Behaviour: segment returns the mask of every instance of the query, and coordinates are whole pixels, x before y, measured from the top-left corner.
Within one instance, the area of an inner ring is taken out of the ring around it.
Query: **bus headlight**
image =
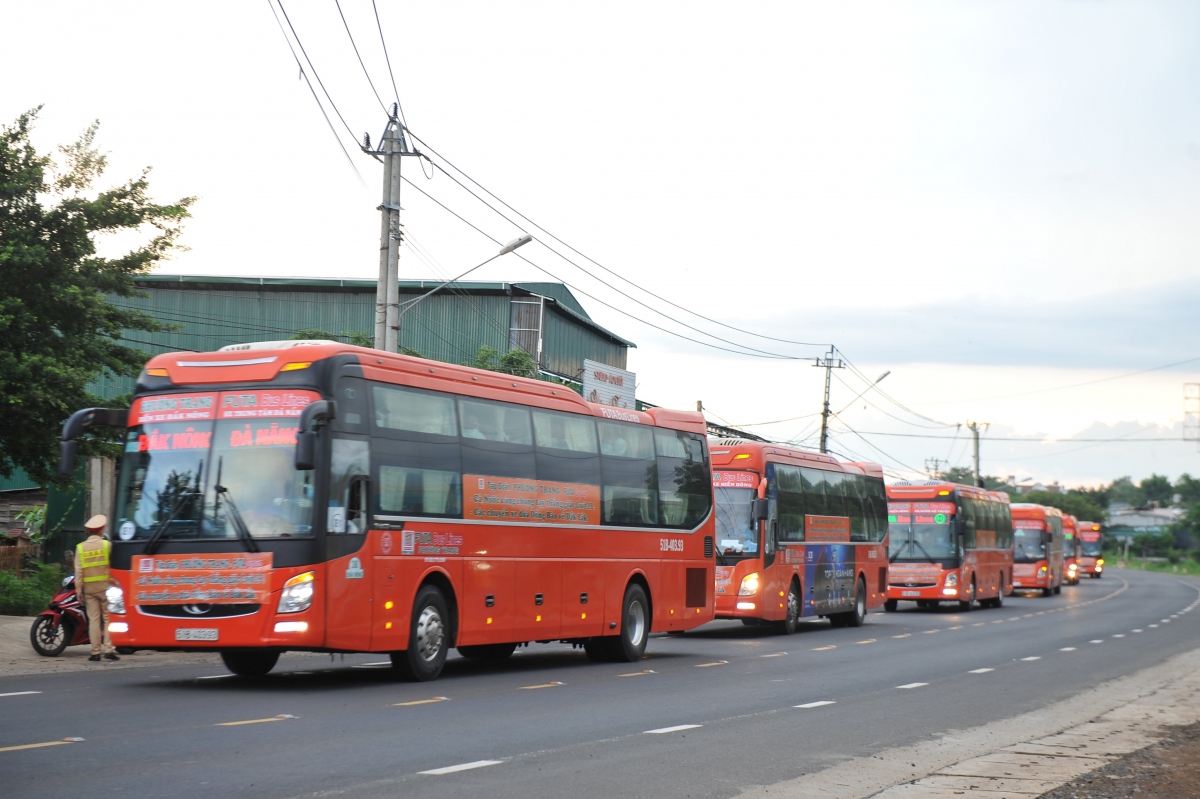
[[[748,596],[756,594],[760,587],[760,579],[758,573],[751,573],[743,578],[739,591],[739,596]]]
[[[1077,568],[1078,568],[1076,563],[1072,563],[1068,566],[1068,570],[1073,572],[1077,570]]]
[[[314,593],[314,584],[315,576],[313,572],[306,572],[289,579],[282,590],[277,609],[277,613],[293,613],[307,610],[312,604]]]
[[[1039,570],[1040,573],[1044,574],[1048,571],[1048,567],[1046,566],[1042,566]]]
[[[116,585],[110,584],[106,591],[106,600],[109,614],[125,615],[126,611],[123,590],[120,586]]]
[[[955,587],[958,581],[958,577],[956,573],[952,573],[947,575],[944,584],[947,587]]]

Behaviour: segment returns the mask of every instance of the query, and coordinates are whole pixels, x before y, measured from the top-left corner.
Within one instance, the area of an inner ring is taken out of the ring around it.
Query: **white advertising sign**
[[[583,397],[588,401],[630,410],[635,410],[635,373],[616,368],[603,363],[585,359],[583,378]]]

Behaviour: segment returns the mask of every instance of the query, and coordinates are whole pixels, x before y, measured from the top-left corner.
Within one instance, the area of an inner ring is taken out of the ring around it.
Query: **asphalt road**
[[[0,678],[0,792],[9,799],[55,795],[210,797],[394,796],[506,798],[585,796],[729,797],[753,786],[791,779],[843,761],[1023,713],[1196,647],[1200,628],[1200,583],[1161,574],[1114,571],[1051,597],[1011,597],[1000,610],[918,610],[906,602],[896,614],[873,613],[861,629],[833,629],[815,622],[791,637],[721,621],[682,636],[654,636],[640,664],[594,664],[564,645],[534,645],[501,664],[480,664],[452,657],[440,681],[422,684],[394,683],[378,655],[285,659],[266,680],[242,680],[203,664]],[[82,742],[12,749],[75,737]]]

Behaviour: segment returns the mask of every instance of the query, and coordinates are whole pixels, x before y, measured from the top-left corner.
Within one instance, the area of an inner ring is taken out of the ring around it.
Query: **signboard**
[[[742,471],[713,471],[713,488],[740,488],[757,489],[760,481],[757,473]]]
[[[217,402],[217,393],[195,393],[191,394],[157,395],[139,398],[133,402],[129,415],[129,426],[137,425],[178,421],[207,421],[213,419]]]
[[[485,521],[508,521],[576,525],[596,525],[600,524],[599,501],[599,490],[598,486],[513,478],[504,478],[464,474],[464,518]]]
[[[270,552],[249,553],[242,552],[229,554],[134,556],[132,566],[134,602],[140,605],[189,604],[268,603],[273,556]]]
[[[585,358],[584,365],[582,395],[586,401],[631,410],[635,410],[635,373]]]
[[[841,517],[805,514],[805,541],[809,543],[844,543],[849,541],[850,533],[850,519],[846,517]]]

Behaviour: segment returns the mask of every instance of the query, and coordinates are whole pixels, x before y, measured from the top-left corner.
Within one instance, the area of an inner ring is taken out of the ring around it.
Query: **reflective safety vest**
[[[107,581],[109,577],[110,552],[111,546],[110,542],[104,539],[95,539],[89,538],[77,546],[76,557],[83,573],[83,579],[85,583]]]

